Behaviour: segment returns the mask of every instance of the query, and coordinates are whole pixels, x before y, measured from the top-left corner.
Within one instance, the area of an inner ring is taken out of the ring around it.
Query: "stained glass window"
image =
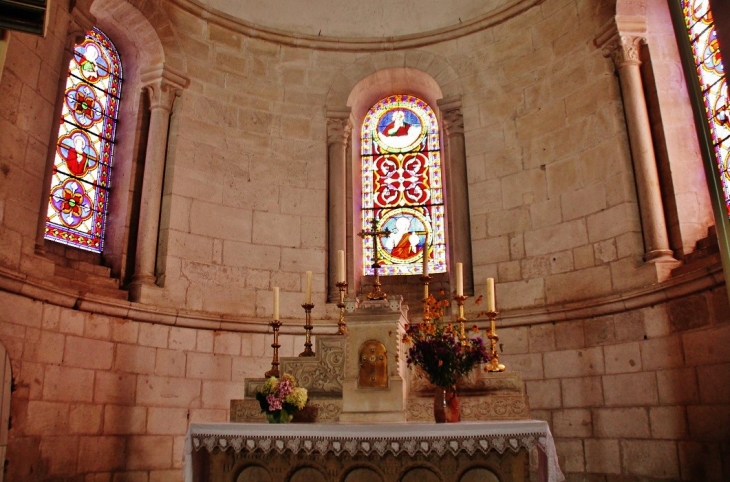
[[[712,13],[710,9],[709,0],[681,0],[682,7],[704,101],[705,112],[709,123],[718,171],[723,188],[726,211],[730,217],[730,113],[728,107],[728,88]]]
[[[102,252],[116,123],[122,80],[122,69],[118,53],[108,38],[98,28],[88,32],[83,42],[75,46],[73,58],[70,62],[64,97],[50,191],[45,233],[47,239],[94,252]]]
[[[363,239],[363,271],[365,275],[374,274],[373,264],[377,258],[380,275],[413,275],[422,273],[424,248],[429,245],[429,271],[433,273],[446,272],[446,259],[440,140],[437,118],[428,104],[419,98],[408,95],[392,95],[376,103],[368,112],[363,122],[361,134],[362,174],[362,229],[367,231],[372,229],[374,220],[378,230],[390,232],[374,241],[372,236]]]

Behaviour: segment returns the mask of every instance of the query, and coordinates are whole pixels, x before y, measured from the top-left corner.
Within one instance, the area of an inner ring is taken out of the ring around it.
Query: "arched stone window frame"
[[[442,135],[442,151],[447,233],[447,265],[450,274],[458,261],[464,264],[464,291],[468,296],[474,293],[471,238],[463,118],[461,107],[461,85],[453,79],[459,78],[450,66],[435,56],[424,52],[420,57],[426,67],[422,70],[416,67],[395,67],[376,70],[372,59],[363,61],[363,65],[369,65],[372,70],[366,73],[360,71],[344,73],[334,83],[327,100],[328,184],[328,300],[337,301],[337,251],[342,249],[346,251],[347,279],[350,293],[359,293],[363,282],[361,241],[357,234],[360,230],[359,216],[361,211],[360,142],[359,131],[367,111],[379,100],[393,94],[410,94],[422,99],[432,107],[439,118]],[[396,55],[389,57],[390,65],[405,65],[407,61]]]
[[[116,137],[114,183],[110,193],[105,244],[102,263],[110,267],[112,276],[126,282],[138,280],[138,287],[132,289],[132,298],[140,300],[142,289],[139,285],[154,285],[157,280],[157,255],[161,238],[160,214],[165,160],[169,138],[168,128],[174,100],[187,85],[185,57],[171,27],[171,22],[159,7],[142,1],[118,2],[111,0],[97,0],[92,3],[78,2],[72,7],[64,54],[59,66],[60,73],[67,70],[75,45],[82,41],[87,31],[96,25],[111,39],[124,62],[125,74],[125,98],[120,107]],[[42,255],[46,252],[44,241],[47,198],[43,196],[36,234],[36,252]],[[50,141],[45,173],[44,186],[50,186],[58,132],[52,132]],[[53,119],[60,119],[67,76],[61,75],[59,79],[58,98]]]

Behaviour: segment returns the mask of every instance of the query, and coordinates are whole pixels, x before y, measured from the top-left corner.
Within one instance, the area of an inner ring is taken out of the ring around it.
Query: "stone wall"
[[[283,316],[299,316],[305,270],[314,271],[315,304],[325,301],[327,246],[327,150],[325,108],[338,91],[348,93],[358,80],[386,68],[409,67],[421,70],[436,81],[445,95],[461,95],[466,145],[474,278],[480,295],[484,278],[495,276],[502,309],[533,307],[593,298],[658,282],[656,268],[642,263],[643,249],[639,212],[620,93],[612,63],[594,46],[593,39],[613,13],[611,2],[550,0],[494,27],[454,40],[393,52],[341,52],[290,47],[248,37],[239,32],[199,18],[170,3],[154,14],[167,46],[175,40],[174,64],[191,80],[173,109],[157,263],[162,287],[142,300],[160,306],[227,314],[250,320],[270,313],[271,286],[281,286]],[[2,85],[2,141],[11,148],[4,156],[4,188],[2,192],[2,265],[34,276],[50,269],[33,251],[37,222],[42,222],[43,172],[54,123],[52,118],[63,43],[51,35],[46,40],[13,33]],[[691,176],[679,167],[675,173],[677,249],[687,251],[704,235],[711,219],[707,197],[702,173]],[[144,146],[144,134],[128,128],[120,142],[130,146],[115,161],[122,178],[123,206],[134,209],[137,152],[132,137]],[[117,47],[131,56],[129,103],[138,104],[140,45],[120,34]],[[127,252],[134,239],[116,239],[107,260],[117,275],[128,265]],[[680,138],[673,120],[687,111],[666,112],[673,103],[665,80],[658,88],[658,101],[673,137]],[[128,215],[112,210],[110,233],[123,237],[135,232]],[[99,23],[123,22],[135,17],[98,9]],[[55,30],[66,33],[69,17],[62,5],[55,7]],[[672,165],[685,166],[689,152],[675,149],[670,154]],[[119,124],[140,126],[136,106]],[[661,46],[672,41],[663,31],[652,37]],[[32,116],[19,105],[37,105]],[[661,80],[666,69],[657,61]]]
[[[242,398],[245,377],[260,377],[271,365],[270,335],[203,330],[132,321],[73,310],[0,292],[0,319],[0,340],[8,351],[13,369],[14,389],[12,393],[8,480],[90,480],[104,479],[154,481],[181,480],[183,437],[189,422],[227,422],[230,399]],[[684,298],[610,316],[499,329],[504,348],[502,360],[510,370],[522,372],[534,417],[548,421],[555,436],[562,467],[570,480],[594,480],[589,477],[637,477],[680,480],[725,480],[729,474],[727,441],[730,436],[730,396],[726,384],[730,369],[730,357],[723,347],[730,342],[730,315],[723,287]],[[302,336],[283,335],[281,356],[294,356],[304,346]]]
[[[270,336],[185,328],[133,321],[80,312],[0,292],[0,339],[10,355],[14,381],[11,399],[11,423],[7,470],[8,480],[99,480],[182,481],[183,438],[189,422],[227,422],[230,400],[243,397],[244,377],[261,377],[271,366]],[[280,352],[281,356],[293,356],[301,350],[304,337],[284,336]]]
[[[730,433],[730,394],[727,387],[730,365],[730,356],[723,347],[730,338],[730,315],[725,287],[641,309],[604,317],[502,329],[500,334],[504,343],[504,362],[509,369],[521,371],[525,379],[533,417],[548,421],[555,438],[561,465],[569,480],[593,480],[585,474],[605,474],[612,480],[628,476],[676,480],[721,481],[730,477],[728,461]]]
[[[625,476],[712,480],[728,458],[729,393],[725,387],[730,360],[721,348],[730,337],[727,300],[716,272],[699,275],[693,289],[657,284],[657,269],[641,260],[644,250],[621,94],[612,63],[592,43],[595,36],[616,11],[611,0],[548,0],[498,25],[453,40],[389,51],[296,48],[246,36],[242,29],[206,21],[171,2],[118,2],[118,12],[98,0],[94,11],[101,25],[109,25],[123,57],[127,54],[131,109],[123,116],[117,168],[126,173],[121,191],[129,212],[113,213],[116,252],[103,261],[124,277],[133,218],[130,214],[140,195],[133,179],[144,145],[144,102],[140,97],[140,64],[167,59],[191,81],[174,106],[168,150],[159,247],[160,284],[142,304],[73,296],[52,281],[53,262],[34,254],[36,231],[43,214],[45,165],[56,124],[63,51],[72,18],[68,2],[53,2],[47,38],[11,33],[0,91],[0,340],[9,350],[15,381],[8,473],[11,480],[180,480],[182,437],[189,421],[225,421],[230,399],[241,396],[243,378],[262,375],[270,362],[269,340],[256,332],[271,313],[271,287],[282,287],[282,317],[300,319],[304,271],[314,271],[315,321],[333,316],[335,306],[325,304],[327,229],[326,109],[331,99],[346,98],[360,79],[387,69],[407,67],[426,72],[445,93],[461,96],[468,169],[471,231],[476,295],[483,294],[485,277],[496,277],[506,366],[523,373],[535,415],[551,422],[565,470],[573,480]],[[676,101],[682,82],[669,30],[651,19],[648,36],[660,117],[653,117],[654,127],[665,129],[666,161],[672,174],[675,247],[688,253],[711,222],[703,175],[686,167],[698,161],[684,97]],[[611,315],[599,316],[605,302],[624,303],[625,293],[651,291],[656,302],[637,308],[628,301]],[[149,37],[134,38],[131,22],[146,17],[145,28],[160,35],[159,53],[143,55]],[[589,315],[553,322],[565,306],[581,302]],[[286,335],[282,355],[299,353],[301,338]],[[648,3],[652,18],[664,18],[658,2]],[[231,331],[214,331],[210,318]],[[184,320],[188,327],[166,325]]]

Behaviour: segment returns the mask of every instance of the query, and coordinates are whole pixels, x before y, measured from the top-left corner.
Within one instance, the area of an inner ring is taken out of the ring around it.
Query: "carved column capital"
[[[352,128],[348,118],[337,118],[327,117],[327,137],[329,145],[337,144],[346,145],[348,141]]]
[[[181,94],[181,89],[175,87],[162,81],[159,81],[142,86],[149,95],[150,103],[150,110],[161,109],[171,113],[174,98]]]
[[[449,98],[440,99],[437,103],[441,112],[445,134],[449,137],[456,135],[464,135],[464,128],[462,106],[460,97],[451,97]]]
[[[617,37],[611,42],[603,47],[604,56],[609,57],[609,55],[618,69],[626,65],[641,65],[640,54],[641,44],[647,42],[644,36],[638,36],[622,35]]]
[[[443,123],[445,132],[448,137],[456,135],[464,135],[464,127],[463,116],[462,112],[459,108],[458,110],[454,110],[442,112],[443,116]]]
[[[173,102],[176,96],[180,95],[189,82],[187,79],[173,69],[163,64],[159,64],[151,67],[141,72],[141,81],[150,98],[150,110],[161,109],[171,112]]]
[[[605,57],[611,57],[616,67],[620,68],[627,65],[640,65],[640,54],[641,44],[646,42],[646,20],[643,16],[621,15],[616,15],[600,28],[598,33],[594,39],[594,45],[598,48],[602,50]]]

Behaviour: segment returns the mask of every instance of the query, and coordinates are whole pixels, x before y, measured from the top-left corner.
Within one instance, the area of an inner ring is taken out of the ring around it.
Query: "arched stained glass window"
[[[367,231],[372,229],[374,220],[378,230],[387,230],[390,234],[379,237],[374,248],[373,236],[363,239],[363,274],[374,275],[373,263],[378,261],[380,275],[413,275],[422,273],[424,247],[430,246],[429,272],[446,272],[446,257],[440,140],[437,118],[428,104],[419,98],[408,95],[392,95],[376,103],[366,114],[361,130],[362,176],[362,229]]]
[[[726,214],[730,217],[730,112],[728,106],[728,87],[712,13],[710,9],[709,0],[681,0],[685,22],[689,36],[693,55],[704,101],[705,111],[710,127],[715,157],[724,195]]]
[[[109,39],[98,28],[88,32],[83,42],[75,46],[73,57],[69,65],[53,171],[47,215],[45,235],[47,239],[94,252],[102,251],[115,132],[122,80],[122,69],[118,53]]]

